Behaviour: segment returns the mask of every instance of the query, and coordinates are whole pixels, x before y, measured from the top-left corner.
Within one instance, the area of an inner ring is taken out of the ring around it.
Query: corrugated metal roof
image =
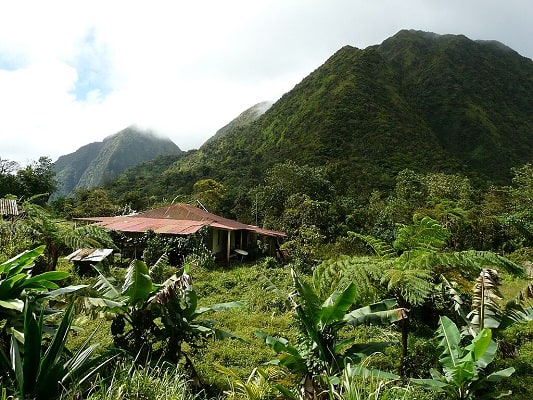
[[[71,261],[94,262],[100,262],[110,255],[114,251],[111,249],[79,249],[64,258]]]
[[[0,215],[13,216],[19,215],[19,213],[17,204],[16,200],[6,199],[4,198],[0,198]]]
[[[245,224],[210,213],[188,204],[179,203],[170,206],[152,210],[130,216],[108,217],[80,218],[78,220],[94,221],[98,225],[107,229],[128,232],[134,232],[143,233],[148,230],[152,230],[157,233],[166,234],[170,234],[185,235],[197,232],[201,227],[206,225],[225,230],[246,230],[255,232],[261,235],[284,237],[285,233],[277,231],[263,229],[252,225]]]

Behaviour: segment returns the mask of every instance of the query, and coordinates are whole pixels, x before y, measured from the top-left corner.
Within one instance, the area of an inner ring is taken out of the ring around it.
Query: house
[[[115,230],[131,236],[143,234],[150,230],[160,235],[189,235],[195,233],[206,225],[209,230],[207,245],[208,249],[216,256],[229,262],[232,256],[244,257],[250,253],[257,253],[257,240],[268,243],[269,252],[273,255],[278,247],[278,240],[286,236],[283,232],[264,229],[219,216],[206,211],[189,204],[179,203],[128,216],[80,218],[78,220],[92,221],[97,225],[109,230]]]

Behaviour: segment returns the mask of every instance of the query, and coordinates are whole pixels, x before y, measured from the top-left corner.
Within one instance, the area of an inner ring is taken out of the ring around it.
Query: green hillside
[[[171,196],[190,193],[195,181],[206,178],[216,179],[227,187],[245,191],[262,182],[268,169],[276,164],[290,160],[302,165],[322,167],[338,193],[365,197],[373,189],[390,189],[398,172],[408,168],[420,173],[434,172],[459,173],[469,176],[478,186],[509,183],[511,167],[522,165],[532,160],[533,144],[533,62],[498,42],[474,41],[460,35],[439,35],[416,31],[402,31],[380,44],[363,49],[345,46],[279,100],[258,119],[247,123],[230,125],[232,129],[210,139],[197,151],[192,151],[155,177]],[[143,189],[150,195],[150,187]]]
[[[210,176],[231,184],[242,182],[257,183],[264,175],[265,170],[275,164],[289,159],[301,164],[324,166],[330,171],[338,188],[361,191],[374,187],[388,187],[396,173],[408,167],[421,172],[436,171],[461,172],[485,182],[503,183],[508,181],[510,167],[530,161],[533,153],[533,62],[498,43],[472,41],[463,36],[437,35],[413,31],[402,31],[381,44],[362,50],[347,46],[341,49],[276,103],[254,124],[236,129],[222,137],[208,142],[195,154],[175,164],[168,174],[179,182],[192,175],[198,178]]]

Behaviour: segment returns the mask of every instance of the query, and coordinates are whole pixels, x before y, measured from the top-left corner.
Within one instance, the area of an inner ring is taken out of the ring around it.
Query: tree
[[[117,214],[118,210],[118,206],[114,204],[110,199],[107,192],[103,189],[99,188],[85,189],[75,189],[73,197],[65,200],[64,211],[70,218],[83,217],[112,216]]]
[[[396,298],[400,307],[411,310],[411,315],[414,308],[423,304],[433,292],[438,278],[442,275],[447,276],[452,275],[465,283],[472,280],[485,266],[498,266],[516,275],[523,274],[523,269],[509,260],[492,252],[470,250],[457,252],[449,252],[443,251],[449,234],[440,223],[428,217],[419,218],[415,216],[411,225],[402,226],[392,246],[385,242],[373,237],[357,234],[353,234],[366,242],[379,257],[378,263],[383,272],[379,283],[385,286],[386,290]],[[407,373],[407,368],[409,320],[405,319],[401,321],[402,335],[402,357],[401,374],[405,377]]]
[[[41,272],[55,270],[59,258],[65,251],[70,250],[70,251],[81,248],[92,248],[115,247],[108,233],[102,228],[95,226],[85,225],[74,227],[70,223],[55,221],[49,213],[43,208],[38,205],[25,202],[23,206],[26,213],[25,218],[19,222],[27,224],[32,231],[33,240],[37,243],[46,245],[45,256],[44,262],[40,262],[37,269]]]
[[[513,182],[514,186],[511,190],[512,211],[508,219],[513,225],[524,240],[523,246],[533,246],[533,207],[531,206],[533,203],[533,164],[527,164],[521,167],[512,169],[514,175]]]
[[[17,162],[4,159],[0,158],[0,197],[4,197],[9,194],[19,196],[21,189],[20,184],[17,178],[16,173],[20,167]]]
[[[20,183],[22,191],[21,195],[25,197],[26,200],[36,196],[45,194],[47,195],[37,199],[38,204],[44,205],[53,191],[57,188],[57,184],[52,161],[49,157],[41,156],[38,160],[33,162],[24,168],[17,171],[17,177]]]
[[[312,200],[329,201],[333,193],[331,184],[324,176],[324,172],[320,167],[301,166],[291,161],[276,165],[267,171],[264,185],[261,185],[252,190],[251,196],[252,200],[256,205],[256,212],[263,221],[263,225],[278,229],[280,229],[279,222],[289,198],[294,195],[306,195]]]
[[[197,200],[210,212],[215,213],[219,211],[226,190],[224,186],[220,183],[213,179],[203,179],[196,182],[193,186],[193,197]]]

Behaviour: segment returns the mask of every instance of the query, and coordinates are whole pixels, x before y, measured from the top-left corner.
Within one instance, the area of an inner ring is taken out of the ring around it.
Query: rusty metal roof
[[[107,229],[125,232],[136,232],[143,233],[149,230],[162,234],[170,234],[185,235],[197,232],[200,228],[207,224],[200,221],[163,219],[161,218],[147,218],[131,216],[124,216],[122,217],[103,217],[95,224]],[[87,218],[86,220],[95,220],[93,219]]]
[[[19,213],[16,200],[6,199],[4,198],[0,198],[0,215],[10,216],[14,216],[19,215]]]
[[[225,230],[246,230],[255,232],[261,235],[284,237],[285,233],[276,231],[263,229],[252,225],[248,225],[207,212],[194,206],[182,203],[178,203],[170,206],[160,208],[129,216],[105,217],[83,218],[78,218],[79,220],[94,221],[98,225],[107,229],[128,232],[134,232],[143,233],[149,230],[163,234],[170,234],[185,235],[197,232],[201,227],[206,225]]]

